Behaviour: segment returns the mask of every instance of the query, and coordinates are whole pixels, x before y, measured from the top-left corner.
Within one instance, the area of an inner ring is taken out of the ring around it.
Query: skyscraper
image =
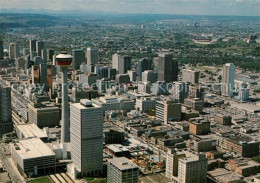
[[[60,54],[56,56],[57,64],[58,65],[60,66],[62,73],[62,108],[61,127],[61,143],[65,143],[70,141],[69,117],[68,112],[68,96],[67,75],[67,68],[68,68],[70,64],[71,66],[72,58],[74,58],[65,51],[62,51],[61,54]]]
[[[2,134],[12,132],[13,126],[12,122],[11,103],[11,88],[6,86],[0,85],[0,134],[2,137]]]
[[[3,42],[4,41],[0,40],[0,60],[3,59],[4,55],[3,48]]]
[[[47,85],[47,65],[48,64],[44,63],[39,65],[40,73],[40,79],[39,77],[40,81],[40,84],[43,88],[42,87],[43,91],[47,91],[48,86]]]
[[[29,41],[30,51],[31,52],[36,52],[36,40],[32,39]],[[31,59],[32,59],[32,58],[31,57]]]
[[[234,80],[235,71],[235,67],[233,63],[226,63],[223,67],[222,84],[222,95],[231,97],[233,96]]]
[[[26,60],[27,58],[28,53],[29,55],[29,49],[27,48],[23,48],[23,59]]]
[[[54,50],[52,49],[47,49],[47,58],[48,62],[49,60],[53,60]]]
[[[158,73],[158,80],[161,81],[170,82],[177,81],[178,77],[178,62],[177,60],[173,60],[173,55],[168,53],[167,54],[163,53],[160,53],[158,57],[159,66]]]
[[[40,41],[36,41],[36,49],[37,55],[41,57],[42,55],[41,54],[41,50],[44,49],[44,42]]]
[[[131,57],[129,56],[125,56],[127,55],[122,56],[117,54],[114,54],[112,57],[112,68],[118,69],[117,70],[119,74],[123,74],[127,73],[128,70],[131,70]]]
[[[41,57],[46,64],[47,61],[47,50],[46,49],[42,49],[41,52]]]
[[[81,103],[77,103],[71,104],[70,108],[71,124],[71,130],[70,128],[71,136],[71,154],[72,160],[76,167],[81,173],[82,176],[100,174],[103,168],[103,109],[104,108],[92,103],[89,99],[82,99]]]
[[[14,42],[15,43],[11,43],[9,46],[9,57],[12,58],[18,58],[19,56],[19,45],[18,44]]]
[[[98,64],[99,51],[98,48],[89,48],[91,47],[87,48],[86,56],[87,58],[87,65],[91,65],[94,64],[92,65]]]
[[[142,81],[142,72],[143,72],[147,70],[151,70],[151,65],[152,61],[148,59],[145,58],[138,61],[138,77],[139,81]]]
[[[80,69],[80,65],[85,62],[85,53],[81,50],[73,50],[72,53],[73,58],[72,63],[72,68],[75,70]]]

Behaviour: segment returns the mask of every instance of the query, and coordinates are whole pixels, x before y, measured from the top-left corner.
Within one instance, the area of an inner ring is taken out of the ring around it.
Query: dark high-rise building
[[[46,64],[47,62],[47,50],[46,49],[42,49],[41,52],[41,57]]]
[[[159,64],[158,75],[158,80],[161,81],[170,82],[177,81],[178,77],[178,62],[177,60],[173,60],[173,55],[168,53],[169,54],[161,53],[163,54],[159,54],[158,59]]]
[[[54,50],[52,49],[47,49],[47,60],[53,60]]]
[[[72,63],[72,68],[75,70],[80,69],[80,65],[85,62],[85,53],[81,50],[73,50],[72,53],[73,58]]]
[[[12,132],[13,128],[12,120],[11,105],[11,88],[6,86],[0,85],[0,134],[2,137],[2,134]]]
[[[3,42],[4,41],[0,40],[0,60],[3,59],[4,54],[3,51]]]
[[[117,71],[116,70],[115,68],[109,68],[108,71],[108,78],[111,80],[115,80]]]
[[[138,78],[140,82],[142,79],[142,72],[146,71],[147,70],[151,70],[151,65],[152,61],[148,59],[145,58],[138,61]]]
[[[36,40],[31,39],[29,43],[30,48],[30,52],[36,52]]]
[[[39,66],[40,70],[40,84],[43,88],[42,87],[43,91],[47,91],[47,87],[48,89],[47,84],[47,65],[45,62],[44,64],[40,64]]]
[[[36,49],[37,55],[41,57],[41,50],[44,49],[44,42],[40,41],[37,41],[36,44]]]

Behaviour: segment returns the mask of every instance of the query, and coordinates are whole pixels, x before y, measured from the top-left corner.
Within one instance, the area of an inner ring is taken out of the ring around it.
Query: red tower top
[[[72,60],[73,56],[69,54],[65,51],[63,51],[58,55],[56,57],[57,64],[61,66],[62,67],[69,67],[67,66],[71,65]]]

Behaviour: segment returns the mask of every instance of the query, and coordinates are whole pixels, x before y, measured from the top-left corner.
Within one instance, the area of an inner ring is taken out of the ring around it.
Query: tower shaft
[[[61,67],[62,73],[62,108],[61,125],[61,142],[64,143],[69,142],[70,140],[70,130],[69,126],[68,105],[68,95],[67,78],[67,67]]]

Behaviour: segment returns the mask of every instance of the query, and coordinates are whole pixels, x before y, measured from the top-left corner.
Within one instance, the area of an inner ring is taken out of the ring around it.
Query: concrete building
[[[171,178],[169,179],[174,179],[174,177],[178,177],[178,169],[179,159],[185,157],[186,157],[185,153],[181,151],[176,151],[172,149],[169,149],[167,153],[166,162],[166,177]]]
[[[205,152],[209,151],[216,150],[216,139],[208,138],[210,139],[205,139],[195,140],[194,143],[194,151],[197,152]]]
[[[138,61],[138,68],[137,73],[138,71],[137,75],[138,73],[138,79],[139,81],[143,81],[142,78],[142,73],[147,70],[151,70],[151,67],[152,61],[148,59],[145,58]]]
[[[165,101],[156,101],[156,119],[162,121],[166,124],[170,121],[177,121],[181,119],[181,105],[182,104],[171,101],[163,100]]]
[[[87,85],[91,87],[93,84],[96,84],[98,77],[98,75],[93,73],[90,73],[86,74],[80,74],[79,77],[79,83],[81,83],[85,85],[85,86]]]
[[[39,128],[34,124],[24,124],[22,125],[18,125],[16,128],[17,136],[21,139],[38,138],[44,142],[47,142],[48,138],[48,128],[45,128],[45,130],[42,130]]]
[[[81,50],[73,50],[72,53],[73,58],[72,61],[72,69],[76,70],[79,69],[80,69],[80,65],[85,62],[85,52],[84,52]]]
[[[112,88],[114,85],[115,87],[115,81],[112,81],[107,78],[103,78],[98,80],[97,79],[95,86],[96,84],[97,89],[99,93],[106,93],[107,91],[107,89]]]
[[[40,41],[36,41],[36,49],[37,55],[41,57],[42,55],[41,54],[41,50],[44,49],[45,45],[44,47],[44,42]]]
[[[21,140],[17,143],[13,144],[11,144],[11,154],[14,161],[19,170],[30,176],[41,174],[47,172],[45,171],[50,170],[55,171],[55,166],[56,162],[55,153],[44,143],[38,138],[29,138],[31,139]]]
[[[122,132],[115,130],[111,129],[109,130],[104,132],[104,143],[107,144],[122,144],[124,141],[125,136],[124,132]]]
[[[130,83],[130,78],[128,74],[120,74],[116,75],[116,79],[115,77],[117,83],[122,83],[127,84],[125,83]]]
[[[189,124],[189,129],[190,133],[197,135],[201,135],[208,134],[210,131],[210,122],[208,120],[200,119],[197,120],[196,118],[195,120],[191,120]]]
[[[238,94],[238,99],[242,101],[247,101],[249,98],[250,90],[251,89],[247,88],[247,84],[244,83],[241,85],[240,86]]]
[[[99,51],[98,48],[89,48],[91,47],[87,48],[86,52],[87,64],[88,65],[94,65],[98,64]]]
[[[32,39],[30,39],[29,44],[29,49],[30,47],[29,51],[32,52],[36,52],[36,40]]]
[[[156,101],[148,97],[140,97],[142,98],[136,99],[136,109],[141,111],[143,112],[147,112],[151,110],[155,110],[156,102]]]
[[[238,154],[243,157],[251,157],[258,156],[259,154],[259,142],[257,141],[255,141],[250,138],[246,136],[236,136],[231,138],[227,138],[224,140],[224,144],[223,146],[227,151],[234,152]]]
[[[207,161],[208,163],[206,156],[203,154],[193,154],[189,157],[181,158],[179,159],[178,172],[178,183],[203,183],[207,182]]]
[[[153,83],[152,88],[152,94],[155,95],[168,95],[169,93],[168,89],[167,84],[166,82],[158,81],[155,83]]]
[[[3,45],[3,41],[1,39],[0,42],[0,59],[1,61],[4,57]]]
[[[19,49],[19,47],[18,43],[12,42],[14,43],[10,43],[9,48],[9,58],[13,58],[17,59],[18,58],[20,54]]]
[[[199,72],[197,71],[192,70],[188,69],[183,69],[182,72],[182,81],[184,82],[188,82],[193,85],[198,84],[199,82]]]
[[[23,59],[26,60],[28,55],[29,55],[29,49],[25,48],[23,48]],[[1,43],[0,42],[0,44],[1,44]]]
[[[136,81],[137,76],[137,72],[135,71],[131,71],[133,70],[129,71],[131,70],[127,71],[128,76],[129,74],[130,80],[131,81]]]
[[[43,59],[44,63],[47,63],[47,51],[44,47],[41,51],[41,58]]]
[[[177,81],[178,77],[178,61],[174,60],[173,59],[173,55],[168,53],[169,54],[161,53],[158,57],[159,66],[158,73],[158,80],[161,81],[170,82]]]
[[[47,127],[54,127],[58,125],[59,125],[60,117],[60,109],[51,103],[49,102],[43,102],[39,104],[31,102],[31,103],[28,104],[28,120],[30,123],[34,123],[36,125],[40,128]]]
[[[152,70],[147,70],[143,72],[142,75],[142,79],[141,77],[142,82],[148,82],[155,83],[157,80],[157,73],[156,73]]]
[[[181,82],[173,82],[172,89],[172,97],[177,101],[180,103],[184,103],[184,99],[188,97],[189,95],[189,83]]]
[[[111,111],[122,110],[127,112],[131,112],[129,111],[134,110],[135,102],[134,100],[131,100],[127,98],[122,97],[110,96],[104,96],[106,97],[101,97],[97,99],[93,99],[93,103],[94,103],[99,106],[102,106],[105,114],[106,111]]]
[[[151,82],[138,82],[138,92],[141,93],[149,93],[147,94],[151,93],[151,85],[152,87]]]
[[[112,68],[118,69],[117,70],[119,74],[123,74],[127,73],[128,70],[131,70],[131,57],[127,56],[117,55],[119,54],[114,54],[112,57]]]
[[[204,102],[198,98],[187,98],[185,99],[184,100],[184,104],[190,107],[191,107],[191,109],[201,112],[202,112],[203,108]]]
[[[231,125],[232,117],[229,115],[216,114],[213,119],[214,119],[214,121],[222,125]]]
[[[122,158],[115,158],[111,160],[110,161],[108,165],[107,176],[107,183],[138,183],[139,170],[138,166],[137,166],[131,162],[131,161],[124,157],[120,157]]]
[[[71,104],[70,110],[71,122],[71,130],[70,128],[71,136],[71,154],[72,160],[75,165],[77,169],[81,174],[82,176],[93,175],[101,173],[103,169],[103,108],[93,103],[89,100],[85,99],[86,100],[81,100],[81,103],[77,103]]]
[[[235,71],[235,67],[233,63],[226,63],[223,67],[222,84],[222,95],[226,96],[231,97],[233,96],[234,82]]]
[[[49,61],[53,60],[54,52],[54,50],[52,49],[47,49],[47,60]]]
[[[13,131],[12,115],[11,96],[11,88],[3,85],[0,85],[0,135],[1,137],[4,133],[8,133]]]

